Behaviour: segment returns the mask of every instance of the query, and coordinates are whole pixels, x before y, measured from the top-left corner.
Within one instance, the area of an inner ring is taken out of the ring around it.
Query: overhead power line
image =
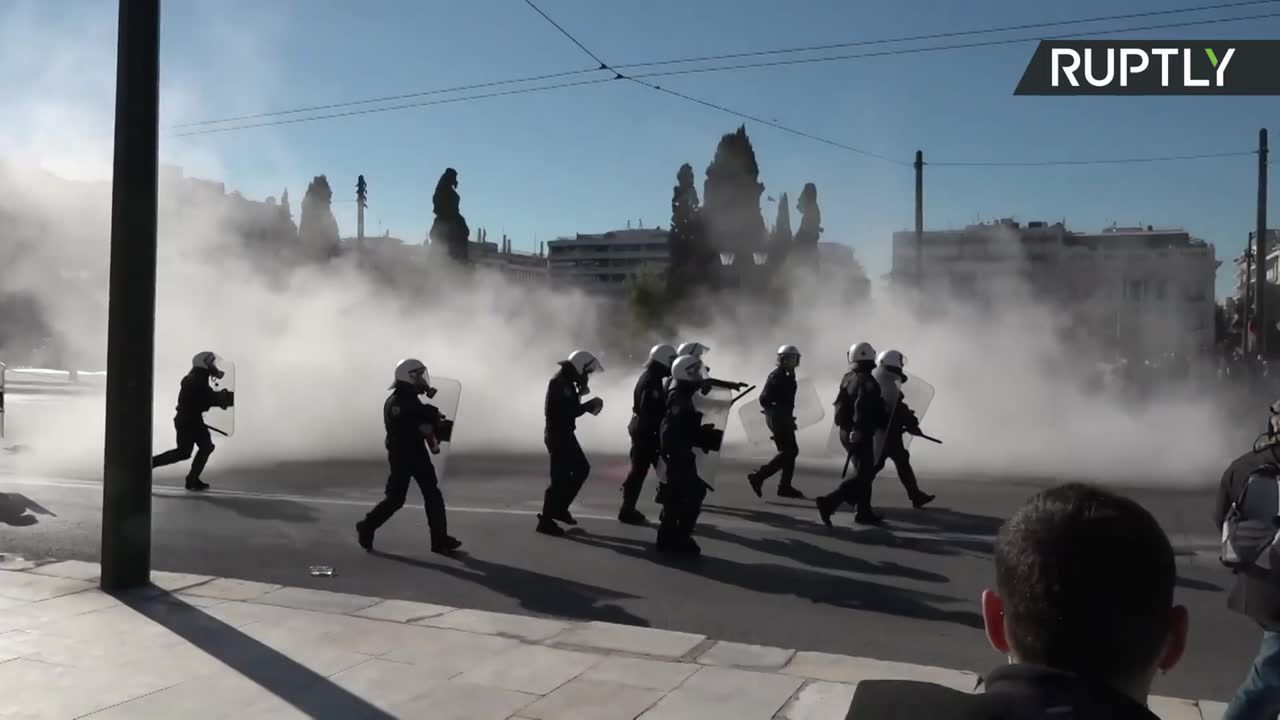
[[[1226,9],[1237,7],[1276,3],[1280,0],[1249,0],[1185,8],[1073,19],[902,37],[855,41],[805,47],[761,50],[677,59],[668,59],[609,66],[533,3],[528,4],[597,63],[597,67],[587,68],[371,98],[271,111],[178,124],[173,129],[205,126],[388,102],[530,82],[536,82],[599,72],[608,69],[616,73],[622,69],[664,66],[845,48],[870,46],[1040,28]],[[747,64],[724,67],[702,68],[663,73],[648,73],[643,77],[702,72],[714,72],[771,66],[767,64]],[[966,43],[895,51],[889,52],[925,52],[982,47],[993,43]],[[806,59],[802,62],[826,62],[877,56],[885,53],[861,53],[834,57]],[[1040,38],[1001,39],[994,44],[1030,42]],[[1230,18],[1214,22],[1230,22],[1238,19]],[[1131,30],[1127,29],[1107,32],[1126,32]]]
[[[1115,15],[1052,21],[979,29],[933,33],[921,35],[845,42],[802,47],[741,52],[675,59],[667,59],[615,65],[614,68],[622,69],[692,63],[819,51],[938,39],[1053,27],[1084,24],[1218,10],[1276,3],[1280,0],[1247,0],[1242,1],[1175,9],[1148,11]]]
[[[1253,15],[1189,21],[1055,35],[1013,38],[911,48],[899,48],[877,51],[807,58],[788,59],[697,68],[679,69],[636,74],[630,77],[639,78],[664,77],[774,67],[824,63],[858,59],[1018,44],[1050,40],[1069,39],[1134,32],[1187,27],[1280,17],[1280,11]]]
[[[552,85],[493,92],[468,96],[422,101],[392,106],[350,111],[300,118],[265,120],[261,122],[233,126],[196,129],[174,134],[178,137],[184,137],[279,125],[292,124],[320,120],[371,114],[413,108],[456,103],[489,98],[535,93],[566,88],[612,82],[616,78],[598,78],[586,80],[560,83]]]

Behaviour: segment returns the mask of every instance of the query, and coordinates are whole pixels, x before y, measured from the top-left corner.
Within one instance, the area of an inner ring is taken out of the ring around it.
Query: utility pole
[[[923,173],[924,164],[922,151],[917,149],[914,162],[915,174],[915,278],[918,293],[923,291]]]
[[[1249,325],[1252,277],[1253,244],[1255,233],[1250,231],[1244,254],[1244,258],[1246,266],[1244,277],[1244,297],[1240,304],[1241,322],[1241,356],[1246,355],[1249,351]]]
[[[160,0],[119,0],[110,265],[100,586],[109,592],[149,584],[151,532],[151,474],[157,236],[158,140]]]
[[[1267,131],[1265,127],[1259,131],[1259,149],[1257,219],[1254,256],[1255,260],[1256,286],[1254,301],[1254,317],[1257,330],[1257,346],[1258,354],[1265,358],[1268,352],[1267,339],[1269,335],[1265,309],[1266,290],[1267,242],[1267,172],[1268,154]]]

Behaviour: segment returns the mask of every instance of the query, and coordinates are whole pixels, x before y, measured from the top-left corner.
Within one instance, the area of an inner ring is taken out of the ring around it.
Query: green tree
[[[715,270],[707,267],[708,263],[717,263],[714,250],[708,247],[701,222],[699,201],[692,166],[686,163],[678,171],[677,184],[673,189],[671,227],[668,234],[670,265],[666,285],[669,296],[677,299],[686,295],[687,291],[704,273]]]
[[[740,126],[737,131],[722,136],[713,159],[706,170],[701,217],[710,245],[717,252],[734,252],[733,266],[739,274],[753,265],[752,252],[765,250],[768,235],[760,207],[760,199],[765,187],[759,180],[759,169],[753,147],[744,126]]]
[[[769,264],[773,266],[780,266],[784,264],[789,253],[793,240],[793,235],[790,222],[788,195],[783,192],[778,201],[778,211],[774,227],[772,231],[769,249]]]

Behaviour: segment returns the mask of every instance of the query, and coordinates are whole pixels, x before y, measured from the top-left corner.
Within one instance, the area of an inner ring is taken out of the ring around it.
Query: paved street
[[[452,457],[444,486],[452,533],[464,541],[464,554],[452,559],[430,554],[418,492],[411,489],[411,503],[377,535],[377,554],[366,555],[355,543],[353,525],[380,495],[386,469],[380,460],[300,463],[228,471],[216,455],[206,476],[215,492],[192,496],[180,489],[182,468],[160,471],[154,496],[154,563],[158,569],[231,577],[474,609],[635,625],[697,633],[728,641],[837,653],[982,672],[1001,662],[983,640],[977,606],[978,593],[991,581],[990,542],[1000,523],[1037,484],[925,476],[922,483],[940,499],[927,510],[912,511],[891,472],[877,484],[877,499],[892,522],[892,529],[853,529],[849,514],[837,515],[841,528],[826,530],[808,503],[755,498],[742,477],[747,464],[729,462],[701,520],[702,558],[690,561],[663,560],[651,550],[653,530],[623,526],[614,520],[625,458],[592,456],[593,473],[574,510],[582,523],[569,539],[552,539],[532,532],[546,477],[544,456]],[[1225,700],[1241,679],[1258,644],[1258,630],[1223,608],[1228,577],[1214,557],[1208,492],[1133,491],[1156,514],[1180,547],[1180,601],[1190,606],[1194,623],[1190,655],[1179,669],[1158,681],[1158,695]],[[0,491],[8,494],[0,521],[0,549],[32,558],[97,560],[101,487],[93,479],[0,476]],[[796,485],[812,493],[833,486],[837,470],[800,472]],[[312,577],[307,568],[321,564],[335,568],[333,577]],[[642,510],[656,518],[650,486]]]

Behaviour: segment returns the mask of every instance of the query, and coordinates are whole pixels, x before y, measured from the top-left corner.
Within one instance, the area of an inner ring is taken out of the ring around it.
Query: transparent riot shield
[[[886,399],[886,404],[892,422],[897,406],[898,397],[904,398],[907,405],[921,422],[935,395],[935,389],[931,384],[915,375],[910,375],[907,382],[899,384],[896,377],[890,379],[887,387],[878,369],[873,375],[881,385],[882,394]],[[840,439],[840,429],[833,424],[829,433],[826,448],[831,455],[843,457],[848,454]],[[876,456],[878,461],[882,450],[884,438],[883,434],[877,434],[876,443]],[[904,448],[909,446],[913,436],[908,434],[903,437]]]
[[[773,433],[768,427],[758,394],[742,404],[738,413],[750,446],[758,448],[773,448]],[[819,423],[825,415],[824,409],[813,381],[807,378],[798,379],[793,413],[797,431]]]
[[[706,392],[698,391],[693,394],[694,407],[702,414],[701,424],[712,424],[721,434],[721,443],[732,406],[742,396],[734,389],[711,387]],[[721,459],[720,446],[707,450],[695,448],[694,452],[696,465],[699,477],[714,490],[716,483],[716,477]]]
[[[428,398],[425,394],[418,397],[423,403],[435,407],[444,419],[436,430],[439,452],[431,456],[438,480],[443,481],[447,471],[447,464],[451,450],[456,418],[460,402],[462,386],[459,381],[449,378],[432,375],[429,383],[435,391],[434,397]]]
[[[224,357],[215,355],[215,367],[223,373],[223,377],[218,378],[211,374],[209,380],[210,388],[215,392],[215,404],[204,416],[204,423],[212,432],[225,436],[232,436],[235,431],[235,412],[236,368],[234,362]],[[226,408],[219,404],[226,400]]]
[[[914,375],[910,375],[905,383],[894,373],[882,372],[878,369],[873,375],[881,385],[882,393],[886,401],[886,409],[889,414],[889,424],[891,428],[902,420],[902,415],[912,411],[921,423],[935,395],[935,389],[931,384]],[[875,458],[877,463],[881,462],[887,436],[885,430],[877,433],[874,439]],[[902,440],[904,447],[909,447],[913,436],[904,433]]]

